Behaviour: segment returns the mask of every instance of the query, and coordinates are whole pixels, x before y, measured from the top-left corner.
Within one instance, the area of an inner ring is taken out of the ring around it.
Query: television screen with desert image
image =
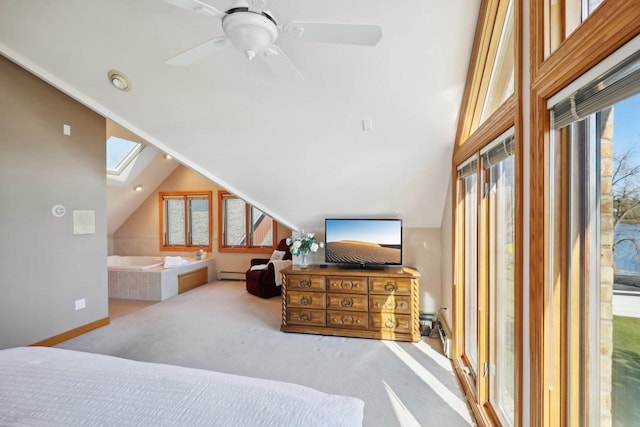
[[[379,265],[402,265],[402,221],[398,219],[325,219],[325,239],[326,243],[325,258],[326,262],[341,264]]]

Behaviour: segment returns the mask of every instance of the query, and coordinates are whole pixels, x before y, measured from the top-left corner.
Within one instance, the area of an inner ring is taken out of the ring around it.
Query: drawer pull
[[[310,305],[312,301],[311,297],[306,296],[302,296],[299,300],[299,303],[302,305]]]
[[[385,284],[384,289],[389,292],[397,290],[396,289],[396,285],[392,282],[390,281]]]
[[[311,314],[307,313],[301,313],[299,316],[299,320],[303,322],[307,322],[311,321]]]
[[[343,298],[340,302],[340,306],[343,307],[352,307],[353,305],[353,299],[351,298]]]
[[[397,327],[397,322],[389,318],[387,319],[386,319],[384,324],[386,328],[392,329]]]
[[[303,279],[298,281],[298,287],[301,288],[309,288],[311,285],[311,281],[308,279]]]

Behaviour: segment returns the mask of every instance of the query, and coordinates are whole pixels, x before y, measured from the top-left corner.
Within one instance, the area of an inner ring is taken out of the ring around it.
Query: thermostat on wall
[[[63,217],[65,214],[66,213],[66,209],[63,205],[57,204],[52,207],[52,214],[56,217]]]

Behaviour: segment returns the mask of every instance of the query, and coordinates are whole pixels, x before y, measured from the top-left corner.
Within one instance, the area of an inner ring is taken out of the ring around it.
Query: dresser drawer
[[[327,308],[336,310],[359,311],[367,311],[368,303],[366,294],[349,294],[335,293],[327,292]]]
[[[369,306],[371,311],[377,311],[375,312],[385,311],[404,314],[411,314],[411,296],[387,295],[369,295]]]
[[[365,293],[367,292],[367,283],[368,281],[366,277],[328,277],[328,290],[333,291],[342,292]]]
[[[411,295],[411,285],[412,287],[411,279],[393,278],[376,277],[369,279],[369,293],[388,294],[400,294]]]
[[[320,310],[296,308],[287,308],[286,318],[288,324],[316,326],[326,326],[326,313],[324,310]]]
[[[411,315],[395,315],[391,313],[370,313],[369,318],[369,329],[384,332],[411,333],[412,330]]]
[[[299,307],[319,309],[324,309],[326,305],[325,293],[315,292],[287,291],[286,296],[287,303],[287,307]]]
[[[327,326],[332,327],[354,329],[361,329],[365,330],[368,329],[368,315],[364,312],[352,312],[327,310]]]
[[[326,291],[326,280],[324,276],[302,275],[286,275],[287,282],[287,286],[286,284],[288,290],[297,290]]]

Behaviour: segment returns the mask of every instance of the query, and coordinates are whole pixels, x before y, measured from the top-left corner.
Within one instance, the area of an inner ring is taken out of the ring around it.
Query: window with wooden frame
[[[575,31],[604,0],[560,0],[558,1],[549,1],[545,2],[545,33],[547,36],[545,42],[545,58],[555,51],[561,43]]]
[[[463,143],[466,138],[472,134],[496,112],[514,92],[515,76],[515,11],[516,5],[513,0],[490,0],[483,2],[481,9],[472,59],[475,69],[470,75],[467,82],[465,98],[462,103],[466,105],[459,127],[459,134],[462,138],[458,143]]]
[[[456,263],[458,267],[456,295],[456,330],[463,335],[458,341],[458,355],[462,373],[463,384],[476,405],[477,417],[489,423],[499,423],[506,426],[517,425],[516,400],[519,396],[516,366],[521,354],[517,346],[521,340],[517,330],[521,318],[516,316],[517,299],[522,293],[516,291],[516,196],[515,143],[514,130],[510,129],[491,142],[478,153],[458,167],[456,218]]]
[[[503,426],[514,426],[516,421],[515,405],[516,395],[516,343],[518,342],[516,331],[516,206],[515,151],[515,138],[511,129],[481,151],[482,177],[482,206],[481,215],[485,224],[481,237],[482,250],[485,254],[482,266],[487,271],[481,271],[486,280],[485,303],[480,306],[482,312],[487,314],[485,335],[487,343],[486,359],[484,363],[484,374],[487,384],[487,399],[495,415]]]
[[[219,252],[246,252],[257,253],[262,252],[269,253],[273,251],[277,244],[276,223],[271,217],[260,210],[250,205],[243,200],[225,191],[220,191],[218,195],[219,219]]]
[[[518,103],[522,70],[519,58],[521,34],[521,3],[509,0],[487,0],[482,3],[458,129],[453,160],[458,179],[454,181],[454,195],[457,201],[454,215],[455,273],[453,326],[455,336],[457,372],[472,410],[480,425],[520,425],[522,418],[522,254],[521,216],[522,196],[522,166],[519,154],[520,112]],[[476,164],[476,172],[468,175],[469,164]]]
[[[603,139],[598,130],[598,121],[602,123],[603,115],[578,123],[569,122],[557,129],[553,129],[550,110],[560,101],[566,100],[570,118],[578,110],[571,106],[572,85],[586,85],[585,74],[593,70],[593,79],[607,71],[600,66],[603,59],[614,56],[640,34],[640,9],[636,0],[605,0],[571,32],[566,32],[564,18],[549,19],[549,12],[554,4],[566,9],[568,1],[532,0],[530,17],[531,33],[531,62],[530,207],[530,231],[529,251],[532,255],[529,263],[530,359],[531,426],[612,425],[612,420],[601,409],[601,404],[607,405],[607,397],[593,396],[603,383],[594,369],[596,350],[588,345],[594,344],[594,322],[602,320],[592,312],[585,318],[584,303],[596,309],[598,286],[592,282],[594,269],[603,268],[599,263],[602,249],[605,245],[603,229],[598,233],[589,226],[604,214],[593,209],[593,201],[603,196],[593,192],[597,185],[605,186],[592,177],[588,180],[591,190],[572,185],[583,179],[599,165],[594,150]],[[561,174],[554,166],[573,171],[575,175]],[[555,127],[560,126],[561,110],[558,106]],[[593,244],[593,238],[602,238],[600,247]],[[600,330],[603,337],[611,331]],[[601,411],[599,416],[593,414],[596,408]],[[599,387],[594,384],[594,379],[602,383]],[[608,271],[599,280],[610,276]]]
[[[464,335],[460,343],[459,352],[464,364],[464,372],[468,377],[473,387],[471,391],[476,394],[476,379],[479,371],[478,358],[479,343],[478,338],[478,272],[477,267],[478,251],[478,208],[479,204],[478,193],[478,161],[476,155],[458,167],[457,174],[458,178],[457,217],[456,221],[458,241],[457,260],[462,270],[458,272],[459,282],[462,287],[462,297],[460,303],[464,326]]]
[[[631,312],[617,311],[616,304],[625,304],[624,295],[615,290],[621,285],[614,285],[618,265],[624,266],[624,283],[640,282],[640,264],[624,261],[625,256],[632,259],[639,255],[635,248],[640,246],[640,229],[635,222],[635,211],[640,195],[640,158],[634,153],[637,142],[637,118],[640,112],[640,50],[633,55],[552,106],[554,131],[550,143],[550,168],[553,172],[548,193],[555,196],[549,200],[550,210],[557,213],[548,219],[551,232],[550,267],[553,280],[548,299],[556,321],[549,325],[553,344],[560,348],[560,353],[548,355],[558,370],[553,373],[568,404],[560,412],[567,425],[633,425],[640,417],[640,411],[632,402],[639,398],[637,382],[628,379],[640,377],[640,368],[633,361],[640,361],[640,345],[629,344],[640,339],[640,319],[636,319]],[[614,120],[618,112],[621,118]]]
[[[200,248],[207,251],[211,251],[211,241],[212,219],[211,211],[212,191],[192,191],[188,192],[159,192],[160,251],[188,251]]]

